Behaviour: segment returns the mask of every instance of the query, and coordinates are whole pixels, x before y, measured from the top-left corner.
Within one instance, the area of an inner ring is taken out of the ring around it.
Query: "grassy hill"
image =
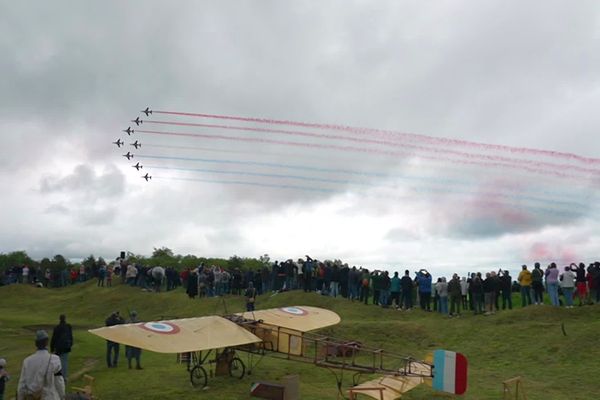
[[[258,298],[257,309],[293,305],[309,305],[328,308],[338,313],[343,320],[340,324],[326,330],[327,334],[343,338],[353,339],[399,353],[421,358],[432,350],[440,348],[457,351],[466,355],[470,363],[469,387],[465,399],[502,399],[502,380],[522,375],[529,399],[592,399],[597,390],[597,338],[600,331],[600,306],[589,306],[571,309],[556,309],[549,306],[533,306],[487,317],[466,315],[458,319],[449,319],[433,313],[425,313],[418,310],[403,312],[300,292],[290,292]],[[337,394],[335,379],[329,371],[309,365],[265,358],[253,372],[252,376],[237,380],[218,378],[209,379],[209,389],[201,390],[192,388],[185,367],[176,363],[175,355],[163,355],[144,351],[142,357],[143,371],[128,370],[122,347],[119,368],[107,369],[105,359],[105,341],[88,333],[87,329],[102,326],[106,317],[115,309],[126,315],[128,309],[135,309],[142,320],[222,314],[225,310],[221,299],[189,300],[182,290],[159,294],[119,285],[112,288],[97,288],[92,281],[82,285],[60,289],[39,289],[23,285],[0,287],[0,356],[8,360],[8,371],[14,376],[7,386],[7,399],[14,395],[22,360],[34,351],[33,336],[35,330],[42,327],[50,330],[58,321],[58,315],[64,312],[75,330],[75,345],[70,357],[70,375],[87,366],[96,380],[95,389],[101,399],[249,399],[249,385],[256,380],[276,380],[289,373],[300,373],[302,399],[334,399]],[[406,399],[448,398],[422,386],[407,395]],[[226,297],[227,313],[243,311],[243,301],[235,297]],[[352,377],[348,372],[345,382],[349,386]],[[71,381],[68,386],[77,385],[82,381]],[[563,335],[561,327],[563,322],[567,336]]]

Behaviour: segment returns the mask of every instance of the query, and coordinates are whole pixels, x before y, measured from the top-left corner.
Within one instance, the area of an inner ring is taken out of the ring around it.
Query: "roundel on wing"
[[[290,314],[296,316],[304,316],[308,314],[309,313],[305,310],[299,307],[283,307],[285,308],[280,308],[280,310],[288,314]]]
[[[141,328],[149,331],[154,333],[165,334],[175,334],[179,332],[180,328],[176,325],[172,323],[168,322],[149,322],[141,325]]]

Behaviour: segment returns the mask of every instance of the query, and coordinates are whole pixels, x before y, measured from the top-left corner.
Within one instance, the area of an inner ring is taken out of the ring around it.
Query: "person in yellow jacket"
[[[528,270],[526,265],[522,265],[522,270],[518,276],[518,281],[520,285],[520,290],[522,302],[522,307],[524,307],[532,304],[531,294],[532,276],[530,271]]]

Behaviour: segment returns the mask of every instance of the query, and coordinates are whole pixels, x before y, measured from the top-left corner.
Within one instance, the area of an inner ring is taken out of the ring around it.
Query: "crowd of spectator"
[[[172,290],[182,287],[191,299],[227,295],[243,295],[250,285],[257,295],[294,290],[318,293],[325,296],[340,297],[353,301],[404,310],[419,308],[425,311],[433,311],[450,316],[459,316],[461,312],[490,315],[501,309],[513,309],[513,292],[520,292],[521,306],[549,304],[555,306],[573,307],[575,299],[581,305],[600,302],[600,262],[573,264],[560,268],[553,262],[543,269],[537,262],[531,270],[525,264],[514,281],[508,270],[500,269],[483,273],[479,272],[460,277],[456,272],[450,277],[441,276],[434,278],[428,270],[396,272],[352,266],[339,261],[321,261],[307,256],[296,261],[289,259],[283,262],[265,263],[258,269],[227,268],[202,264],[197,267],[178,270],[176,266],[152,267],[120,258],[110,263],[98,262],[89,267],[82,265],[58,271],[31,269],[26,265],[6,269],[4,283],[30,283],[42,286],[59,287],[95,279],[99,287],[110,287],[115,279],[119,279],[121,283],[151,291]]]

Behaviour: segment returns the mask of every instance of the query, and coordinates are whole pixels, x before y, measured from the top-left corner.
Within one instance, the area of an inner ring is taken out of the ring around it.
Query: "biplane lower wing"
[[[435,390],[458,395],[464,394],[467,389],[467,377],[468,363],[466,357],[460,353],[443,350],[436,350],[433,354],[427,357],[426,361],[420,362],[411,362],[409,374],[396,376],[388,375],[365,382],[352,388],[352,394],[362,394],[376,399],[391,400],[401,398],[403,394],[424,383],[429,385]]]
[[[117,325],[89,330],[89,332],[107,340],[160,353],[181,353],[214,349],[237,346],[261,342],[261,339],[242,327],[224,318],[216,316],[200,317],[153,322]]]
[[[361,384],[352,388],[352,391],[356,394],[362,394],[376,399],[391,400],[398,399],[405,393],[411,390],[417,386],[424,383],[431,379],[426,376],[431,375],[431,365],[424,363],[411,363],[412,372],[416,375],[398,376],[387,375]]]
[[[263,322],[263,323],[289,329],[300,332],[306,332],[338,324],[341,320],[338,314],[332,311],[322,308],[307,306],[294,306],[292,307],[286,307],[246,312],[237,314],[248,320],[253,320]]]

